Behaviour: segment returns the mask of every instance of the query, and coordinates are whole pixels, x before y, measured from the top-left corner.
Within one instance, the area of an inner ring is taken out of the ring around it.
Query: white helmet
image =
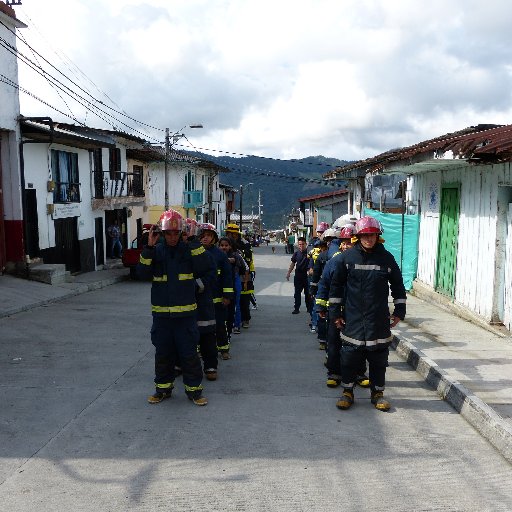
[[[337,238],[338,233],[335,229],[331,228],[328,228],[322,233],[321,238],[323,240],[326,238]]]
[[[346,214],[336,219],[332,226],[334,228],[340,229],[345,226],[348,225],[355,225],[358,219],[353,215],[351,214]]]

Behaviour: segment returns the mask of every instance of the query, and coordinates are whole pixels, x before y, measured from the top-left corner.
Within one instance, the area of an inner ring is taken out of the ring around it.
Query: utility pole
[[[164,208],[166,212],[169,208],[169,188],[168,163],[170,156],[170,147],[169,128],[166,128],[165,133],[165,150],[164,173],[164,190],[165,188],[164,197]]]
[[[240,223],[239,221],[240,226],[240,230],[242,233],[242,216],[243,198],[243,186],[241,183],[240,188],[239,207],[240,212],[239,213],[239,217]]]
[[[261,215],[262,217],[262,213],[261,206],[262,208],[261,199],[261,190],[262,189],[258,190],[258,208],[259,228],[259,235],[261,239],[262,233],[262,220]]]

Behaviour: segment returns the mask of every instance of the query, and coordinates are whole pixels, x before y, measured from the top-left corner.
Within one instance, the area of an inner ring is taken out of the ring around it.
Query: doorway
[[[439,237],[436,276],[436,291],[453,298],[455,294],[457,250],[458,242],[458,226],[460,202],[459,197],[460,193],[458,184],[454,185],[445,185],[442,189],[440,214]]]
[[[26,225],[26,235],[27,239],[25,245],[26,254],[33,258],[40,256],[39,239],[38,214],[37,213],[37,196],[36,189],[25,189],[24,194],[25,192],[26,217],[25,221]]]
[[[95,252],[96,266],[103,265],[105,261],[104,246],[104,235],[103,218],[99,217],[95,219]]]
[[[57,219],[54,221],[55,225],[55,246],[56,262],[65,264],[67,270],[73,273],[80,271],[80,252],[78,238],[77,217],[68,217],[70,218]]]

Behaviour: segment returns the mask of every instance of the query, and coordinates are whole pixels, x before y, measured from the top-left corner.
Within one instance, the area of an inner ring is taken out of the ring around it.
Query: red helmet
[[[202,224],[198,224],[199,232],[199,236],[203,236],[201,235],[206,231],[212,231],[215,236],[215,241],[216,243],[219,239],[219,234],[216,228],[216,226],[210,223],[200,223]]]
[[[316,232],[324,233],[322,232],[326,231],[329,227],[329,224],[326,222],[321,222],[317,225]]]
[[[186,235],[191,237],[197,235],[198,231],[198,223],[195,219],[187,218],[184,223],[183,231],[187,234]]]
[[[355,225],[355,230],[357,235],[364,234],[371,234],[373,233],[378,234],[382,234],[383,230],[381,224],[378,220],[373,217],[369,216],[364,216],[357,221]]]
[[[158,223],[163,231],[182,231],[183,223],[183,219],[182,215],[178,212],[173,209],[166,211],[161,215]]]
[[[340,239],[351,239],[355,234],[355,227],[352,225],[347,225],[342,228],[342,229],[339,236]]]

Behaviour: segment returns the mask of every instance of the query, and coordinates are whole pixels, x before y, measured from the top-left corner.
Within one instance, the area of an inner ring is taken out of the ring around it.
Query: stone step
[[[64,264],[50,264],[38,263],[29,267],[29,279],[32,280],[49,284],[54,285],[70,282],[72,279],[70,272],[66,270]]]

